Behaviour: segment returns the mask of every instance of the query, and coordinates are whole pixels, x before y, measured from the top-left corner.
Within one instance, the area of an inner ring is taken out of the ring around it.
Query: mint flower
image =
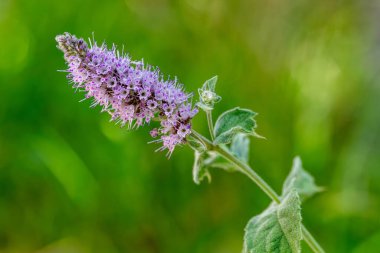
[[[162,75],[157,68],[145,64],[141,61],[134,61],[127,55],[121,55],[114,45],[110,50],[103,44],[99,47],[94,40],[89,46],[83,39],[79,39],[68,33],[55,37],[59,48],[64,53],[64,57],[68,65],[68,79],[72,81],[73,87],[86,92],[85,99],[93,98],[93,106],[99,105],[103,107],[102,111],[106,111],[111,115],[111,119],[122,125],[126,125],[130,128],[136,128],[148,123],[154,119],[160,121],[160,127],[150,131],[152,138],[161,137],[154,142],[162,142],[162,147],[157,150],[168,150],[168,157],[173,152],[176,146],[185,143],[186,137],[191,131],[191,120],[197,114],[198,110],[192,107],[190,100],[192,94],[185,93],[177,80],[164,80]]]

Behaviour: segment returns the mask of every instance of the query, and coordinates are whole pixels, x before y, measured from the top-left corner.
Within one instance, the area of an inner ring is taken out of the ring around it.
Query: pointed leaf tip
[[[286,179],[283,186],[283,190],[282,194],[285,195],[294,187],[297,191],[299,195],[301,200],[303,201],[317,193],[323,191],[322,187],[316,185],[314,178],[310,173],[303,169],[302,162],[299,156],[296,156],[293,161],[292,169]]]

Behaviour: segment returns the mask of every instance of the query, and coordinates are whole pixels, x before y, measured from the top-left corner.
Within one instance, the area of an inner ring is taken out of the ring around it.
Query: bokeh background
[[[293,156],[300,155],[306,167],[327,190],[303,204],[304,222],[329,253],[349,252],[360,253],[380,252],[380,71],[380,34],[379,30],[380,2],[360,0],[323,0],[319,1],[297,0],[233,0],[229,1],[215,0],[114,0],[104,1],[0,0],[0,252],[71,253],[106,252],[161,253],[241,253],[243,229],[249,219],[269,205],[269,199],[243,175],[212,170],[213,182],[194,185],[191,174],[193,154],[187,147],[176,150],[169,161],[163,154],[153,152],[158,147],[149,143],[148,126],[131,133],[109,122],[109,116],[100,113],[100,108],[89,109],[90,101],[79,103],[84,93],[74,93],[60,69],[65,69],[62,53],[56,49],[54,36],[67,31],[86,38],[94,32],[96,40],[124,45],[131,55],[157,66],[167,75],[176,76],[193,92],[212,76],[219,75],[217,90],[223,98],[215,110],[215,115],[235,106],[250,108],[258,113],[259,133],[268,140],[252,140],[250,156],[253,166],[278,192],[290,168]],[[199,113],[193,125],[196,129],[207,135],[205,116]],[[305,244],[303,252],[310,252]]]

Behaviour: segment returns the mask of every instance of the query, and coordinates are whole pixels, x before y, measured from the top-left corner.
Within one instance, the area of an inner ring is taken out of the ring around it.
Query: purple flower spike
[[[96,41],[90,42],[90,47],[83,39],[79,39],[68,33],[56,37],[59,49],[64,52],[64,57],[68,65],[68,79],[73,82],[73,87],[86,92],[85,99],[94,98],[92,106],[99,105],[103,106],[103,111],[107,111],[116,122],[129,127],[138,127],[157,118],[161,123],[161,127],[150,132],[153,138],[160,137],[157,141],[162,142],[163,146],[157,150],[168,150],[168,156],[172,153],[176,146],[184,143],[187,135],[191,133],[191,120],[197,114],[198,110],[193,108],[189,100],[192,95],[182,90],[182,85],[177,83],[177,79],[165,81],[159,70],[148,65],[144,65],[143,61],[133,61],[126,55],[120,55],[115,46],[108,50],[106,45],[97,46]]]

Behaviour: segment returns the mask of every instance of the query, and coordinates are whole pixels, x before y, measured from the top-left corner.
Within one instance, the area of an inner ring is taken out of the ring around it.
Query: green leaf
[[[230,149],[233,154],[242,161],[247,163],[249,159],[249,147],[250,141],[247,135],[239,133],[233,137]]]
[[[302,238],[301,225],[301,210],[299,197],[295,189],[293,189],[286,195],[281,204],[272,203],[263,213],[252,218],[248,223],[245,229],[244,244],[244,248],[243,253],[297,253],[301,252],[300,242]]]
[[[213,110],[213,105],[211,106],[204,104],[206,103],[201,102],[197,102],[195,105],[204,111],[209,111]]]
[[[215,90],[216,85],[218,78],[218,76],[215,76],[209,79],[203,84],[202,89],[204,90],[208,90],[214,92]]]
[[[309,173],[303,169],[301,160],[298,156],[294,158],[292,167],[291,171],[285,181],[283,187],[283,195],[285,195],[294,187],[297,191],[299,195],[301,200],[303,201],[310,197],[316,193],[323,191],[323,188],[316,185],[313,176]]]
[[[190,135],[188,135],[186,139],[187,141],[187,142],[191,148],[195,151],[201,152],[201,153],[205,151],[206,149],[206,148],[202,142],[201,142],[197,139],[196,139]]]
[[[217,162],[210,164],[209,168],[210,167],[211,168],[221,169],[227,172],[236,172],[237,170],[235,166],[228,162]]]
[[[218,77],[214,76],[203,84],[202,88],[198,89],[199,96],[200,100],[201,101],[195,104],[200,108],[205,111],[209,111],[213,109],[214,108],[214,104],[220,101],[221,97],[215,93],[215,88]]]
[[[235,135],[239,133],[243,133],[258,136],[254,130],[256,127],[256,122],[253,118],[258,114],[248,109],[242,109],[238,107],[227,111],[220,115],[215,124],[214,133],[215,137],[214,144],[226,144],[230,143]]]
[[[205,163],[205,158],[207,157],[207,153],[205,152],[201,152],[195,151],[194,163],[193,168],[193,180],[196,184],[200,184],[200,182],[207,178],[208,182],[211,182],[211,175],[209,172]]]
[[[231,163],[225,160],[226,159],[222,157],[216,153],[211,151],[212,152],[208,152],[209,156],[205,161],[205,163],[208,167],[213,168],[226,170],[224,171],[228,172],[233,172],[237,171],[237,168]]]

